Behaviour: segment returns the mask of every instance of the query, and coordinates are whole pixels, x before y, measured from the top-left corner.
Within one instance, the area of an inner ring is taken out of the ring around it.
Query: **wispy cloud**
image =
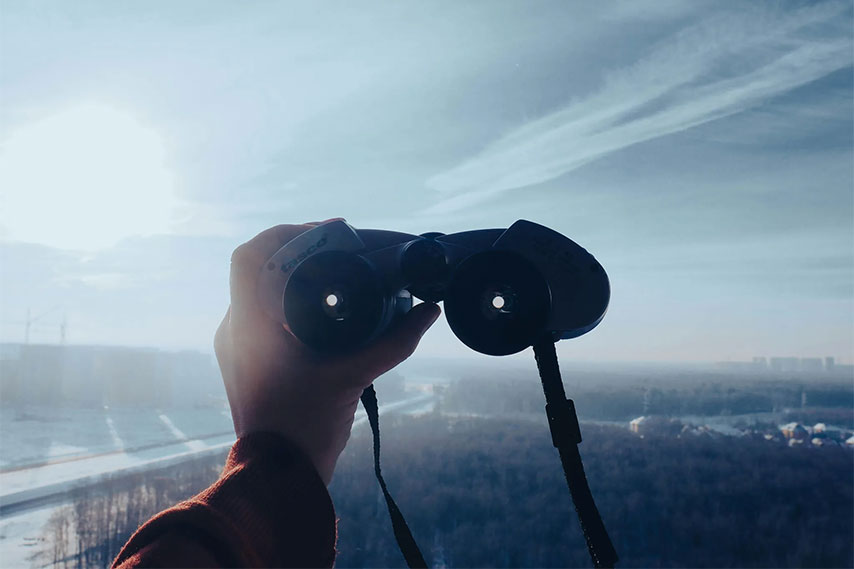
[[[848,4],[828,3],[782,14],[760,11],[721,15],[684,30],[660,44],[638,62],[609,75],[600,90],[570,103],[564,108],[514,130],[488,146],[482,153],[428,180],[425,185],[448,196],[424,213],[441,214],[457,211],[506,191],[551,180],[612,152],[734,114],[853,64]]]

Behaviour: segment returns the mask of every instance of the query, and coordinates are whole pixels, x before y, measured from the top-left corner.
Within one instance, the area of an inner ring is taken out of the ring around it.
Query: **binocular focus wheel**
[[[329,251],[310,256],[295,268],[284,291],[283,307],[289,327],[293,334],[306,344],[319,351],[344,351],[358,347],[372,339],[385,322],[388,302],[375,269],[366,259],[353,253],[337,251]]]
[[[516,353],[532,345],[539,334],[544,331],[551,305],[550,289],[544,278],[532,264],[521,256],[510,251],[492,250],[474,254],[460,264],[449,286],[445,300],[445,311],[450,327],[460,340],[475,351],[490,355],[507,355]]]

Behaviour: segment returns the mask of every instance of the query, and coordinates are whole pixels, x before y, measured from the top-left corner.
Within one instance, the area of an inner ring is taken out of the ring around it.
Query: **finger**
[[[339,217],[335,217],[337,218],[332,218],[322,221],[315,221],[306,223],[306,225],[316,226],[335,221],[342,221],[346,222],[345,218]]]
[[[300,234],[312,228],[308,225],[279,225],[261,232],[252,239],[239,246],[232,255],[230,277],[231,303],[235,313],[243,315],[247,311],[253,314],[259,310],[258,306],[256,289],[259,276],[263,264],[277,251],[284,245]]]
[[[230,283],[232,305],[235,305],[237,313],[242,316],[245,310],[255,313],[258,306],[256,294],[256,288],[259,275],[264,263],[284,245],[299,235],[321,224],[332,221],[343,220],[343,218],[333,218],[325,221],[296,225],[278,225],[261,232],[252,239],[238,247],[232,255]]]
[[[342,377],[351,377],[363,383],[362,387],[367,386],[376,378],[394,367],[409,357],[416,349],[423,335],[432,325],[441,314],[441,310],[435,303],[422,303],[410,310],[401,322],[368,347],[342,360]],[[359,373],[353,374],[354,369]]]
[[[227,347],[227,327],[230,319],[231,307],[230,304],[223,318],[214,335],[214,343],[215,353],[219,360],[221,352],[223,355]]]

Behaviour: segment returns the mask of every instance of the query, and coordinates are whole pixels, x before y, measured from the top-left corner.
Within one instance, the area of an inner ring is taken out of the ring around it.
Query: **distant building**
[[[828,425],[824,423],[816,423],[812,429],[813,434],[818,437],[836,441],[841,441],[844,437],[845,432],[842,428],[831,425]]]
[[[87,346],[0,344],[0,403],[7,405],[28,405],[94,407],[106,405],[142,407],[196,406],[200,405],[225,404],[225,394],[211,355],[192,351],[170,352],[147,348]]]
[[[760,370],[766,370],[768,367],[767,357],[758,357],[754,356],[752,359],[752,362],[755,369]]]
[[[770,369],[776,372],[790,372],[801,371],[810,372],[825,371],[832,372],[839,369],[836,363],[834,357],[829,356],[824,358],[812,357],[805,358],[787,357],[771,357],[767,364]],[[753,359],[754,364],[758,366],[764,365],[765,358],[755,357]]]
[[[155,372],[158,377],[162,378],[163,400],[169,402],[172,406],[185,407],[211,406],[219,404],[226,405],[225,394],[223,384],[211,355],[193,351],[183,351],[175,352],[157,351],[155,358]]]
[[[151,407],[166,406],[171,403],[169,388],[169,378],[157,373],[157,352],[153,350],[128,349],[112,349],[101,354],[98,361],[97,375],[105,382],[107,403],[112,406],[134,406]]]
[[[805,440],[809,437],[809,433],[805,427],[799,423],[793,422],[780,427],[780,430],[784,437],[789,440],[794,440],[801,441]]]
[[[770,360],[770,367],[773,371],[780,372],[785,372],[798,371],[800,368],[800,362],[798,358],[794,357],[772,357]]]
[[[62,390],[63,394],[63,402],[67,405],[94,408],[102,407],[106,402],[105,376],[100,372],[99,358],[105,348],[94,346],[70,346],[66,351],[63,372]]]
[[[34,405],[56,405],[62,403],[62,381],[65,351],[64,346],[54,345],[31,345],[22,345],[19,358],[17,394],[19,403]]]
[[[0,350],[0,403],[5,402],[16,402],[19,397],[20,371],[20,358],[18,352],[11,354],[4,350]]]
[[[684,425],[678,420],[659,415],[646,415],[634,419],[629,423],[629,427],[632,432],[642,435],[647,434],[666,434],[671,435],[680,433]]]

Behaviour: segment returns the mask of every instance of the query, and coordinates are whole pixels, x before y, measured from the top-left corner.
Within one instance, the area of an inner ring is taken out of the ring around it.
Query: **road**
[[[16,467],[0,472],[0,518],[34,509],[64,502],[69,491],[89,487],[109,479],[149,470],[164,468],[199,458],[225,452],[234,442],[234,434],[220,432],[183,440],[174,440],[158,444],[149,444],[138,447],[46,461],[31,467]],[[411,413],[429,410],[434,400],[433,394],[420,394],[403,400],[379,406],[380,415],[392,411]],[[360,406],[353,426],[359,425],[367,421],[364,411]]]

